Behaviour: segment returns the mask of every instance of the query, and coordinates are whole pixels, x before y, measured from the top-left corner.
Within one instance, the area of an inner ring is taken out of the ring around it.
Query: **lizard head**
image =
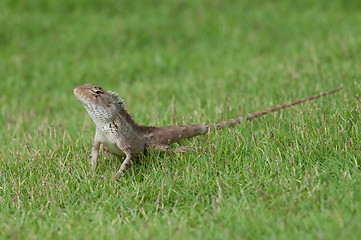
[[[89,83],[78,87],[76,87],[73,91],[76,97],[83,105],[93,120],[97,124],[103,122],[107,122],[113,119],[117,112],[124,109],[125,105],[123,100],[119,98],[117,94],[103,89],[99,86],[94,85]]]

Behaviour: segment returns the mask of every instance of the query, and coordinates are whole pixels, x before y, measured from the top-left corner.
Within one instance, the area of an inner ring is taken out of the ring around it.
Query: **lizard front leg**
[[[94,137],[91,153],[90,160],[91,169],[92,173],[95,173],[96,167],[97,166],[97,162],[99,155],[99,150],[101,142],[100,143],[97,139],[96,141],[96,137]]]
[[[118,146],[118,147],[122,149],[122,150],[126,155],[126,157],[117,173],[114,176],[115,180],[117,180],[121,178],[129,167],[131,166],[132,162],[133,155],[132,150],[133,149],[129,146],[128,146],[124,148],[124,146],[119,146],[121,144],[117,144]]]

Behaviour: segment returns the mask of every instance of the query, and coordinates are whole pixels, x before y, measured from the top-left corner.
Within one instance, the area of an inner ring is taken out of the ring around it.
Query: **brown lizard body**
[[[334,90],[273,107],[225,121],[216,123],[192,125],[182,125],[158,127],[146,126],[142,126],[135,123],[132,118],[126,110],[123,100],[119,98],[117,94],[105,90],[98,86],[91,84],[85,84],[74,89],[74,93],[76,97],[84,106],[96,125],[96,132],[93,141],[90,160],[91,168],[92,172],[95,172],[98,158],[100,145],[103,144],[109,152],[118,155],[125,153],[126,157],[118,172],[113,176],[118,180],[130,166],[133,158],[141,154],[150,148],[156,150],[164,150],[169,149],[169,145],[182,139],[188,138],[207,133],[212,128],[217,129],[243,122],[245,120],[249,120],[274,111],[285,108],[331,94],[340,90],[341,88],[334,89]]]

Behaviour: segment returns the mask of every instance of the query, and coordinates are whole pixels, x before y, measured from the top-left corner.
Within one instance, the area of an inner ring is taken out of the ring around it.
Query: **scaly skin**
[[[125,109],[124,101],[118,97],[118,95],[110,91],[106,91],[100,87],[89,83],[73,89],[76,97],[84,106],[96,125],[96,132],[93,141],[90,160],[91,170],[95,173],[98,158],[100,145],[103,144],[109,152],[118,155],[125,153],[126,157],[118,172],[114,175],[115,179],[119,179],[131,165],[133,158],[143,153],[149,148],[162,151],[170,149],[169,145],[182,139],[188,138],[207,133],[213,128],[217,129],[237,124],[277,110],[285,108],[331,94],[340,90],[341,88],[334,89],[334,90],[280,105],[243,116],[228,120],[216,123],[192,125],[166,126],[162,127],[142,126],[135,123],[132,118]],[[181,147],[175,150],[181,151],[185,149]]]

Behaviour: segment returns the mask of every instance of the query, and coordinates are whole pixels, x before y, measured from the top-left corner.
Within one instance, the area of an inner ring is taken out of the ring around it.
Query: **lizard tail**
[[[189,138],[199,135],[207,133],[209,129],[209,124],[200,124],[196,125],[179,125],[169,126],[159,127],[153,128],[150,134],[149,134],[151,142],[158,144],[163,144],[167,145],[178,141],[182,139]]]
[[[213,128],[218,129],[234,125],[242,122],[246,120],[250,120],[272,112],[292,106],[298,104],[312,100],[334,93],[342,89],[341,87],[336,89],[326,92],[308,97],[293,101],[283,104],[272,107],[259,111],[249,114],[246,116],[242,116],[225,121],[214,123],[207,124],[189,125],[180,125],[159,127],[155,127],[151,129],[149,136],[152,142],[160,144],[168,144],[176,142],[182,139],[189,138],[193,137],[198,135],[205,134]]]
[[[316,99],[321,97],[326,96],[339,91],[343,88],[341,87],[329,91],[308,97],[293,101],[283,104],[268,108],[252,113],[251,113],[246,116],[242,116],[232,119],[208,125],[212,126],[217,129],[223,128],[229,126],[235,125],[235,124],[243,122],[245,120],[250,120],[261,116],[281,109],[287,108],[291,106]]]

